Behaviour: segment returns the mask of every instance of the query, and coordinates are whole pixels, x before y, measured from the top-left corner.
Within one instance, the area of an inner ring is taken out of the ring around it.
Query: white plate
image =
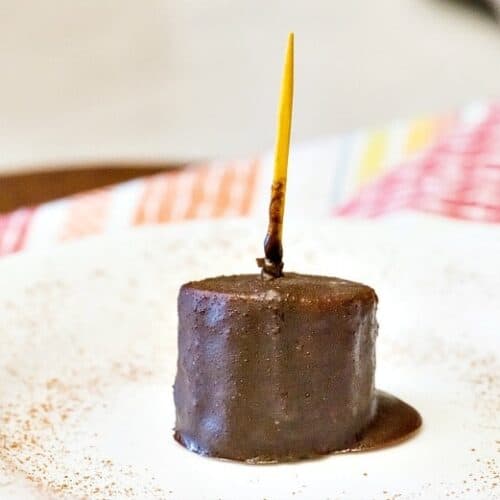
[[[286,269],[336,275],[374,285],[380,296],[377,386],[406,400],[421,412],[425,426],[415,438],[401,445],[370,453],[334,456],[319,460],[276,466],[251,466],[200,457],[178,446],[171,437],[174,418],[172,388],[176,357],[176,293],[181,282],[210,275],[257,271],[254,260],[261,252],[262,228],[252,222],[235,221],[142,229],[64,246],[50,254],[14,256],[0,261],[0,498],[77,497],[102,498],[249,499],[417,498],[464,497],[493,498],[500,493],[496,456],[500,437],[498,422],[499,399],[498,332],[499,323],[500,243],[498,227],[454,223],[422,217],[407,216],[386,222],[330,222],[317,226],[288,226],[285,247]]]

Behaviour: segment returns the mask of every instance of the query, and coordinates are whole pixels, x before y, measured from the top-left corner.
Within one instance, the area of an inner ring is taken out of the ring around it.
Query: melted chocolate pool
[[[185,284],[180,290],[178,306],[179,320],[178,368],[174,389],[176,409],[175,439],[190,450],[203,455],[253,463],[289,462],[338,452],[367,450],[393,444],[412,434],[422,424],[418,413],[400,400],[376,390],[374,386],[377,297],[373,289],[362,284],[331,277],[287,273],[281,278],[263,279],[258,275],[223,276]]]
[[[397,445],[413,437],[420,429],[422,425],[422,419],[417,410],[401,400],[383,391],[377,390],[376,394],[378,409],[373,421],[354,444],[344,449],[336,450],[329,454],[338,454],[373,451]],[[284,462],[284,460],[245,460],[249,464],[273,464]],[[175,438],[181,445],[187,446],[176,432]],[[320,455],[308,458],[321,458]]]
[[[350,447],[344,450],[339,450],[338,453],[347,452],[356,452],[369,451],[391,446],[398,444],[412,437],[421,427],[422,423],[422,419],[419,413],[411,406],[399,399],[383,391],[377,390],[376,395],[378,408],[374,419],[356,443]]]

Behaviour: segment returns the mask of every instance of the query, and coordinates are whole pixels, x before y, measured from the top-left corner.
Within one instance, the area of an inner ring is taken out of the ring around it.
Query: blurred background
[[[350,0],[346,2],[322,0],[212,0],[208,1],[166,0],[133,1],[75,0],[66,3],[56,0],[0,0],[0,172],[66,162],[109,159],[154,159],[181,161],[202,158],[243,156],[271,148],[274,140],[275,113],[285,38],[288,30],[296,31],[296,85],[294,143],[338,132],[379,125],[389,120],[429,113],[447,112],[477,99],[492,99],[500,94],[500,29],[492,9],[484,3],[443,0]]]

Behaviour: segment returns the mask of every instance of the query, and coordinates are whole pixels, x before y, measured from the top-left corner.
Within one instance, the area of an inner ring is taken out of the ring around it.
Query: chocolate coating
[[[183,285],[179,294],[178,369],[174,389],[176,412],[175,438],[190,450],[207,455],[245,461],[266,462],[295,460],[312,457],[352,447],[375,416],[376,408],[374,382],[377,297],[373,289],[361,284],[334,278],[288,273],[279,279],[265,280],[258,275],[243,275],[212,278]]]

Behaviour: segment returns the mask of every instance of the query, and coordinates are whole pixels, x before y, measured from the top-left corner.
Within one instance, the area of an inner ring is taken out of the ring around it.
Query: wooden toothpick
[[[288,43],[285,58],[279,106],[274,163],[274,171],[269,212],[269,221],[267,233],[264,244],[265,257],[258,260],[258,264],[262,269],[262,277],[267,278],[276,278],[283,275],[283,255],[282,238],[288,163],[293,105],[294,71],[294,34],[290,33],[288,37]]]

